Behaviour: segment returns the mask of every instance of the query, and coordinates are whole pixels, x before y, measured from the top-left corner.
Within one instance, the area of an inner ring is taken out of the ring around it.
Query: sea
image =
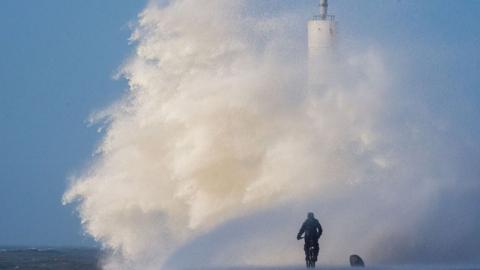
[[[98,249],[86,248],[25,248],[5,247],[0,249],[0,270],[20,269],[25,270],[101,270],[100,261],[101,253]]]

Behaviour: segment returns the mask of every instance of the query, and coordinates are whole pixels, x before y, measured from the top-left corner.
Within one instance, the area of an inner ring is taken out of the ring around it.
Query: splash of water
[[[372,260],[393,257],[385,244],[386,239],[401,239],[406,234],[405,219],[413,227],[420,223],[440,187],[429,175],[420,173],[429,169],[430,152],[415,150],[424,140],[412,141],[412,129],[400,134],[398,128],[389,124],[388,92],[390,79],[380,56],[373,51],[353,57],[344,57],[331,65],[330,84],[314,91],[307,91],[304,86],[304,55],[303,44],[296,39],[286,18],[259,18],[245,15],[245,1],[215,0],[176,0],[164,5],[150,4],[141,14],[132,38],[137,45],[135,53],[124,67],[122,74],[128,79],[130,90],[122,100],[95,116],[95,120],[108,119],[105,137],[100,144],[95,162],[86,172],[76,178],[63,199],[68,203],[79,200],[78,210],[86,232],[113,252],[105,269],[158,269],[160,265],[176,266],[254,264],[267,265],[292,264],[302,260],[301,245],[294,240],[298,224],[309,209],[317,212],[326,232],[322,242],[322,261],[329,263],[342,263],[349,254],[361,252]]]

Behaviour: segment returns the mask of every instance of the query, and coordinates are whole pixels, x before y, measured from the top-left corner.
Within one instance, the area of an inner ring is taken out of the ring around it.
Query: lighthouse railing
[[[313,16],[312,20],[320,20],[331,21],[335,21],[335,16],[333,15],[327,15],[323,16],[319,15]]]

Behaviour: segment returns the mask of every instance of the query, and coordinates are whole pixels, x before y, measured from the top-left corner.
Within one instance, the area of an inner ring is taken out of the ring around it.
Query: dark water
[[[20,269],[28,270],[30,269],[41,270],[100,270],[99,263],[100,252],[95,249],[78,248],[40,249],[8,248],[0,248],[0,270]]]

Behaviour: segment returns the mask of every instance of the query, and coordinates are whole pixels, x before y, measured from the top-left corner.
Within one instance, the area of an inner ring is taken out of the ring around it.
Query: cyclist
[[[314,213],[310,212],[307,215],[307,219],[303,223],[297,235],[297,240],[304,238],[305,242],[304,248],[306,259],[307,267],[314,267],[316,262],[319,251],[319,246],[318,241],[323,232],[320,224],[318,220],[314,217]],[[313,250],[313,254],[309,253],[312,248]],[[301,236],[304,235],[304,237]]]

